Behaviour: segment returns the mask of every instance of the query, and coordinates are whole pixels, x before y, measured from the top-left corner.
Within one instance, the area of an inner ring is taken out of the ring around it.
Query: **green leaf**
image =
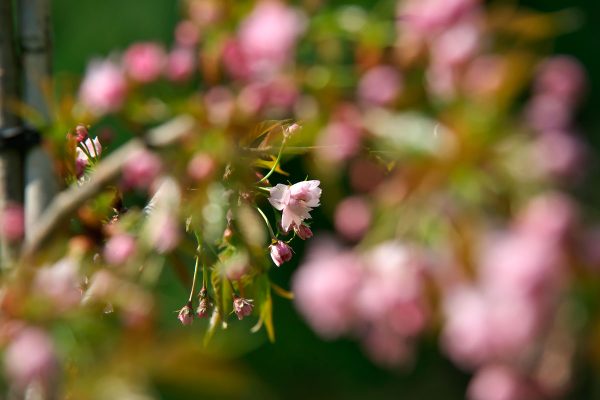
[[[222,320],[221,315],[218,309],[216,308],[215,308],[212,315],[210,319],[208,328],[203,339],[203,343],[206,347],[214,335],[218,326]]]
[[[271,342],[275,342],[275,334],[272,315],[272,302],[270,286],[270,282],[267,274],[262,274],[256,278],[254,289],[255,293],[255,300],[259,310],[259,321],[253,330],[257,330],[264,324],[268,337]]]

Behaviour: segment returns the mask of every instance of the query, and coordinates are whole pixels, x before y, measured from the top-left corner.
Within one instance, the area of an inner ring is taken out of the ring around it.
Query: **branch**
[[[79,186],[75,186],[60,193],[45,211],[36,225],[35,229],[26,242],[23,254],[26,258],[30,257],[43,246],[57,228],[63,222],[73,213],[88,200],[98,194],[109,184],[118,178],[122,169],[132,154],[147,147],[158,148],[165,147],[176,142],[192,131],[195,125],[194,119],[190,116],[184,115],[175,118],[168,122],[149,131],[144,140],[135,138],[131,140],[116,150],[109,156],[99,163],[87,182]]]

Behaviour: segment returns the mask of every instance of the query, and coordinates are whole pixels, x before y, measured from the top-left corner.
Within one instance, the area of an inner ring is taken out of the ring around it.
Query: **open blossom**
[[[84,79],[81,85],[79,95],[82,102],[93,114],[100,115],[118,111],[123,105],[127,92],[127,83],[125,77],[121,68],[112,62],[108,61],[98,61],[92,62],[88,68]]]
[[[85,152],[80,146],[76,147],[76,157],[75,164],[77,177],[81,177],[89,163],[89,159],[87,152],[93,158],[97,159],[101,155],[102,151],[102,147],[99,140],[96,136],[94,139],[88,138],[84,141],[82,143],[86,150]]]
[[[246,299],[238,296],[234,296],[233,301],[233,305],[234,311],[238,318],[240,320],[252,314],[253,308],[254,307],[252,299]]]
[[[269,201],[275,209],[282,211],[282,217],[281,224],[284,231],[288,231],[293,225],[300,226],[305,219],[310,218],[310,212],[315,207],[320,206],[321,187],[319,189],[320,181],[315,180],[300,182],[290,186],[278,184],[270,190],[270,194]]]
[[[282,241],[278,241],[270,246],[270,251],[271,257],[274,263],[279,267],[285,262],[291,260],[292,256],[292,251],[291,247]]]

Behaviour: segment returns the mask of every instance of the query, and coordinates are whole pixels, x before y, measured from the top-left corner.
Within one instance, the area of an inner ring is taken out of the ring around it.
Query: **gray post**
[[[18,28],[23,70],[23,81],[22,101],[41,113],[48,121],[50,118],[48,108],[50,81],[51,62],[50,49],[50,12],[48,0],[19,0],[18,12],[19,18]],[[57,192],[56,180],[51,159],[41,145],[36,145],[27,151],[24,161],[25,237],[30,237],[39,218]]]
[[[0,0],[0,142],[0,213],[8,203],[23,203],[23,179],[21,155],[18,150],[5,145],[11,138],[20,133],[19,120],[13,111],[13,106],[19,98],[19,78],[17,61],[15,49],[15,40],[13,20],[12,0]],[[8,243],[5,238],[0,237],[0,266],[5,269],[16,256],[18,245]]]

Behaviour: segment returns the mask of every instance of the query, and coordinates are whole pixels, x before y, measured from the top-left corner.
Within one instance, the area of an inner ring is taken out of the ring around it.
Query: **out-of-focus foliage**
[[[118,176],[70,216],[34,255],[4,267],[0,304],[5,365],[4,385],[10,397],[36,394],[72,398],[267,398],[286,394],[284,385],[274,383],[285,368],[298,367],[298,382],[315,382],[314,393],[306,386],[288,396],[357,397],[403,396],[396,388],[418,399],[445,395],[471,399],[563,398],[582,390],[577,374],[593,376],[597,356],[599,263],[594,215],[572,195],[592,179],[585,173],[593,163],[593,151],[582,140],[577,121],[578,108],[588,95],[587,71],[572,56],[554,55],[550,49],[557,35],[571,27],[574,11],[547,14],[520,7],[513,2],[402,0],[358,3],[307,1],[286,3],[273,0],[255,2],[183,1],[179,10],[162,3],[75,5],[81,18],[93,19],[95,7],[114,7],[112,19],[132,15],[130,25],[116,24],[136,42],[115,48],[109,19],[91,47],[76,61],[68,46],[84,47],[85,37],[66,37],[55,27],[60,66],[88,63],[81,84],[62,72],[51,82],[53,119],[42,125],[64,189],[93,184],[104,165],[146,132],[180,116],[191,124],[183,136],[168,146],[148,144],[128,153]],[[403,372],[392,379],[357,357],[347,362],[352,344],[329,345],[293,331],[300,326],[291,303],[321,339],[358,342],[367,357],[380,368]],[[22,237],[22,209],[17,204],[3,211],[2,234],[17,243]],[[370,376],[374,383],[362,385],[338,376],[358,358],[362,363],[352,373]],[[172,33],[150,27],[163,19],[182,14]],[[289,367],[285,355],[269,350],[282,345],[299,364]],[[328,381],[341,381],[347,388],[332,389]],[[252,351],[261,345],[266,358]]]

